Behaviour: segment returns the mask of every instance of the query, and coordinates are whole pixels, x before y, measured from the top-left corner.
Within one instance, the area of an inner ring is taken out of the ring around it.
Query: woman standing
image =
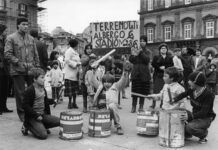
[[[64,95],[67,97],[69,97],[68,109],[77,108],[78,108],[77,104],[76,103],[76,91],[78,91],[78,78],[79,68],[81,64],[79,55],[77,51],[76,50],[78,45],[78,41],[74,39],[71,39],[69,42],[70,47],[69,47],[65,53],[65,65],[64,69],[65,75],[65,88]],[[73,99],[73,104],[72,101],[72,97]]]
[[[88,94],[87,92],[87,88],[85,84],[85,75],[89,67],[90,56],[92,53],[92,45],[90,44],[86,45],[85,48],[84,53],[81,58],[82,72],[80,73],[80,77],[81,87],[83,98],[83,112],[86,113],[87,111],[87,98]]]
[[[145,48],[147,41],[147,37],[143,36],[141,36],[140,39],[140,48],[138,49],[133,47],[131,50],[131,55],[129,59],[129,60],[133,65],[131,76],[132,84],[132,108],[131,113],[135,113],[136,111],[137,100],[139,96],[140,101],[139,102],[140,106],[138,111],[143,111],[144,102],[144,98],[137,95],[138,94],[148,95],[150,90],[150,81],[151,79],[149,65],[151,56],[151,52]]]
[[[154,67],[153,80],[153,92],[154,94],[159,93],[162,88],[163,88],[164,82],[163,77],[164,71],[165,69],[174,65],[172,57],[168,55],[168,48],[167,44],[163,43],[159,45],[159,55],[154,56],[152,63],[153,69]],[[155,108],[156,104],[155,100],[154,102],[153,100],[152,108]]]

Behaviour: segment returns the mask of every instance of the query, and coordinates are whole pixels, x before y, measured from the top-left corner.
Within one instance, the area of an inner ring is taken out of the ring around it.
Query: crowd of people
[[[18,18],[17,23],[17,31],[6,38],[6,26],[0,24],[0,95],[0,114],[10,112],[6,105],[7,97],[7,88],[9,75],[13,80],[16,103],[17,112],[19,119],[23,122],[22,131],[23,135],[28,135],[28,131],[32,132],[38,139],[46,139],[50,131],[47,129],[59,126],[60,122],[59,118],[51,115],[49,105],[58,103],[64,97],[68,97],[68,109],[79,109],[76,101],[79,89],[82,91],[83,105],[83,112],[86,113],[93,108],[98,109],[109,109],[118,135],[124,134],[120,121],[119,109],[121,109],[120,102],[121,97],[126,99],[125,88],[129,86],[131,81],[131,89],[132,107],[130,113],[136,113],[137,100],[139,99],[139,105],[138,112],[144,111],[144,102],[145,98],[152,100],[152,105],[148,107],[154,109],[159,107],[164,110],[175,109],[179,109],[186,110],[187,114],[180,119],[186,122],[185,129],[187,138],[193,136],[199,137],[199,141],[203,143],[207,141],[208,128],[216,116],[213,110],[213,103],[215,96],[218,77],[217,67],[218,63],[217,59],[213,57],[212,53],[207,56],[202,56],[202,49],[196,49],[195,54],[190,53],[186,47],[171,49],[172,53],[169,52],[168,44],[164,43],[160,44],[158,55],[152,56],[152,52],[146,48],[147,40],[147,36],[140,36],[140,47],[132,47],[130,56],[115,54],[100,62],[96,63],[99,57],[94,54],[91,44],[86,45],[83,55],[79,54],[77,50],[78,46],[78,41],[74,39],[69,39],[69,46],[64,55],[61,56],[58,51],[52,51],[49,59],[45,43],[41,42],[37,31],[35,29],[28,32],[29,26],[27,18]],[[49,83],[51,87],[52,97],[48,98],[48,91],[44,88],[45,74],[49,76]],[[187,111],[183,102],[185,97],[191,101],[192,111]],[[161,101],[160,107],[156,105],[157,99]],[[64,95],[60,92],[64,89]]]

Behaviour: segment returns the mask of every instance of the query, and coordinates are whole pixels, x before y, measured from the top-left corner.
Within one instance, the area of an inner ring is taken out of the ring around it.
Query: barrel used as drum
[[[156,112],[153,110],[146,110],[143,112],[138,112],[137,117],[137,134],[143,135],[156,136],[158,135],[158,116],[157,112]]]
[[[60,138],[66,140],[74,140],[81,139],[83,136],[82,128],[83,124],[82,114],[81,112],[73,111],[67,111],[65,112],[61,112],[60,117]]]
[[[160,111],[159,126],[159,144],[162,146],[173,148],[183,147],[184,145],[184,122],[182,122],[179,117],[187,112],[183,110],[162,110],[164,111]]]
[[[111,124],[110,115],[110,111],[106,109],[102,109],[104,110],[90,110],[89,124],[88,131],[88,135],[92,137],[106,137],[111,135]]]

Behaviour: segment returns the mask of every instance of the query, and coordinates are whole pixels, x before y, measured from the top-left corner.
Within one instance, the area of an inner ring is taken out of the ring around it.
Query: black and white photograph
[[[218,141],[217,118],[218,106],[218,0],[0,0],[0,150],[96,150],[216,150]]]

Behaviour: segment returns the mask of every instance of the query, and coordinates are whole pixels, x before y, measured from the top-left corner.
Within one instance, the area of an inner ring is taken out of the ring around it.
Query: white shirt
[[[179,58],[177,58],[179,57],[175,55],[173,58],[174,67],[175,67],[181,71],[183,71],[184,70],[181,59]]]
[[[196,57],[195,66],[195,68],[196,70],[200,57]]]
[[[156,94],[152,94],[152,96],[154,96],[156,100],[162,100],[163,102],[162,108],[165,110],[168,110],[180,108],[185,108],[184,101],[184,100],[178,102],[173,104],[170,103],[170,98],[169,94],[168,89],[170,90],[170,94],[171,94],[172,101],[174,101],[174,98],[185,91],[185,90],[179,83],[175,82],[170,84],[165,84],[161,91],[159,92],[161,93]]]

